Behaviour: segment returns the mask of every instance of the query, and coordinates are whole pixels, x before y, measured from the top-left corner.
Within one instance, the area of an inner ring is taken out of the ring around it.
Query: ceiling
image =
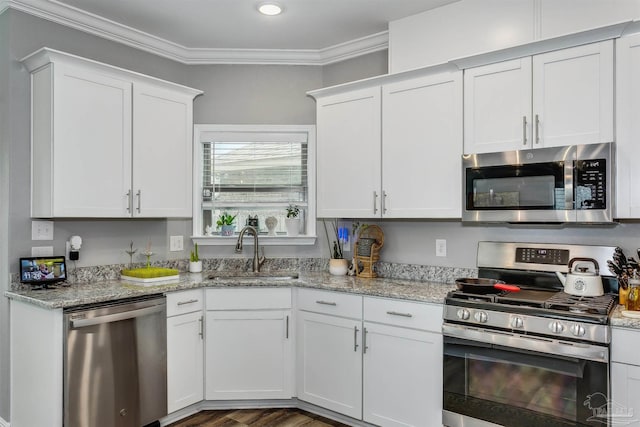
[[[184,63],[258,63],[325,64],[388,48],[388,22],[428,10],[458,0],[275,0],[285,8],[281,15],[269,17],[257,13],[257,7],[263,0],[0,0],[0,10],[10,7],[168,57]]]

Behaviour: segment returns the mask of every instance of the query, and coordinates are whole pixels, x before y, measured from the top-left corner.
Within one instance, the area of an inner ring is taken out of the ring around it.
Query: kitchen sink
[[[263,272],[252,272],[222,271],[220,272],[213,272],[208,275],[208,280],[218,280],[231,279],[235,280],[244,279],[248,280],[255,279],[274,281],[290,280],[299,279],[299,272],[287,271]]]

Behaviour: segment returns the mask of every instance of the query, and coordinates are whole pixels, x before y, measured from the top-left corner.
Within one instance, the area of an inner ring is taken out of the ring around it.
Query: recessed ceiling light
[[[265,15],[272,16],[282,13],[283,9],[279,4],[271,2],[267,3],[261,3],[258,7],[259,12]]]

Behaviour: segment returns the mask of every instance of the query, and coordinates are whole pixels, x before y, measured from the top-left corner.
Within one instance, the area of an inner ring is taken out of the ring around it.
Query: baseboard
[[[0,427],[10,427],[10,426],[9,422],[5,421],[4,419],[0,417]]]
[[[374,425],[358,420],[346,416],[312,404],[293,398],[292,399],[272,400],[243,400],[221,401],[202,401],[190,406],[175,412],[160,420],[161,426],[165,426],[205,410],[246,409],[277,408],[297,408],[350,426],[359,427],[374,427]],[[3,427],[1,423],[0,427]]]

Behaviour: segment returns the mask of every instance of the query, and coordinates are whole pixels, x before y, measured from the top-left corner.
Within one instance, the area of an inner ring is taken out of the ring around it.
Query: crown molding
[[[388,31],[382,32],[322,49],[223,49],[189,48],[156,36],[59,2],[55,0],[0,0],[0,14],[10,8],[103,38],[129,46],[185,64],[265,64],[288,65],[326,65],[388,48]]]

